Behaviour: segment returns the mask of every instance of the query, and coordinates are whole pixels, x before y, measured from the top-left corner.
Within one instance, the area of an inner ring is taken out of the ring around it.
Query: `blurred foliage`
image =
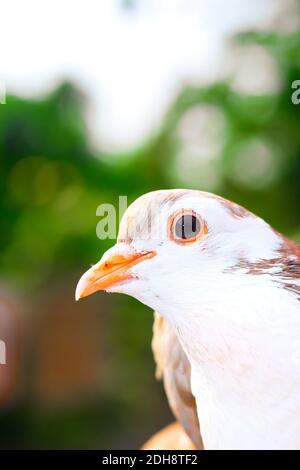
[[[0,184],[1,240],[0,265],[2,280],[26,298],[28,314],[35,311],[37,299],[54,293],[58,282],[69,286],[70,301],[78,276],[112,244],[111,240],[101,241],[96,238],[96,207],[103,202],[118,205],[118,195],[127,195],[129,203],[144,192],[187,185],[181,173],[176,170],[176,160],[183,144],[178,133],[181,120],[187,111],[197,107],[218,110],[222,116],[222,140],[214,165],[215,178],[210,186],[220,194],[241,204],[263,217],[280,230],[300,240],[300,107],[291,103],[291,83],[300,77],[300,33],[287,35],[250,33],[239,36],[239,44],[259,44],[268,50],[275,60],[280,72],[281,86],[279,92],[261,96],[244,95],[235,91],[230,83],[216,83],[203,88],[189,87],[181,92],[165,117],[159,131],[138,148],[125,154],[111,155],[94,151],[89,144],[84,115],[85,97],[72,83],[64,83],[47,97],[39,100],[29,100],[8,96],[6,105],[0,106]],[[73,407],[43,411],[34,401],[29,374],[25,373],[23,390],[17,404],[6,409],[0,414],[0,446],[39,447],[91,447],[136,446],[167,419],[168,411],[160,387],[154,381],[150,345],[152,317],[148,309],[132,299],[116,295],[106,302],[100,294],[96,302],[106,313],[105,372],[106,385],[100,384],[98,397],[94,396]],[[209,179],[200,167],[199,173],[193,170],[193,187],[204,188],[196,182],[208,179],[204,189],[210,189]],[[90,309],[96,300],[87,301],[84,305]],[[260,151],[265,165],[260,169]],[[145,394],[150,394],[145,408]]]

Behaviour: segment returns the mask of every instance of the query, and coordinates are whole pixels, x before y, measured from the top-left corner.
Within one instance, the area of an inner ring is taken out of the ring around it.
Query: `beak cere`
[[[78,300],[100,290],[104,290],[114,285],[118,284],[135,277],[129,270],[129,268],[143,261],[151,258],[155,256],[157,252],[151,251],[146,252],[133,252],[128,256],[124,256],[120,254],[112,254],[105,259],[100,261],[83,274],[78,283],[76,288],[75,299]]]

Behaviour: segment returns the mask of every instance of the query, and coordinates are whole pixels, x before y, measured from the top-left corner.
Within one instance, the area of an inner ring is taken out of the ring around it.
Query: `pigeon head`
[[[76,292],[77,300],[99,290],[123,293],[133,296],[152,308],[157,309],[175,324],[181,311],[194,316],[196,311],[201,310],[202,305],[209,309],[215,301],[223,302],[228,289],[238,288],[239,283],[257,283],[257,276],[251,276],[251,268],[260,262],[274,259],[281,242],[275,231],[265,222],[240,206],[213,194],[190,190],[167,190],[148,193],[137,199],[126,211],[121,221],[117,243],[103,255],[100,261],[86,272],[79,281]]]
[[[294,419],[299,409],[299,351],[300,247],[277,232],[264,221],[236,204],[209,193],[187,190],[167,190],[145,194],[134,202],[125,213],[120,225],[119,235],[116,245],[106,252],[100,261],[83,275],[77,286],[76,297],[81,298],[99,290],[124,293],[132,296],[159,312],[168,326],[161,340],[163,362],[168,369],[164,378],[168,387],[175,382],[176,397],[180,396],[176,388],[183,380],[182,363],[178,357],[178,349],[169,338],[175,335],[189,364],[191,393],[195,398],[205,449],[232,449],[299,448],[299,420]],[[292,423],[289,432],[282,433],[282,429],[288,429],[287,423]],[[170,367],[174,369],[170,376]]]

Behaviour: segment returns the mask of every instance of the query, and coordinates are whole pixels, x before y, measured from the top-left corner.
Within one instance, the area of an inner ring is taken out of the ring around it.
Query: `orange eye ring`
[[[207,224],[205,222],[194,210],[188,209],[179,209],[170,216],[168,220],[168,236],[170,240],[178,244],[184,245],[188,245],[200,240],[204,238],[208,232]]]

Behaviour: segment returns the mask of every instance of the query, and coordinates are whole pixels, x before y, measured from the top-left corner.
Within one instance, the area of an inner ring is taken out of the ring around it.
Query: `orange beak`
[[[118,254],[113,254],[105,259],[104,261],[101,260],[95,265],[83,274],[78,283],[76,289],[75,299],[78,300],[100,290],[104,290],[110,287],[135,277],[132,273],[129,272],[129,268],[143,261],[152,258],[157,254],[153,251],[146,252],[139,252],[141,253],[133,252],[129,256],[125,256]]]

